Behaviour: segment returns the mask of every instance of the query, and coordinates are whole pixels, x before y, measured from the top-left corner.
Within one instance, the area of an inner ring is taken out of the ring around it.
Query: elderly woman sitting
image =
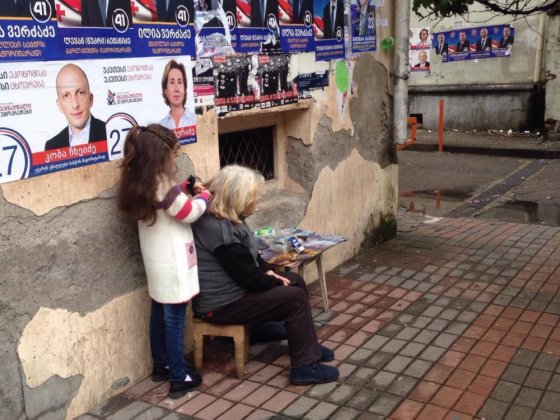
[[[287,332],[291,365],[290,383],[298,385],[334,382],[339,378],[338,368],[320,363],[334,360],[334,353],[329,349],[319,345],[315,331],[305,282],[299,275],[292,273],[275,274],[258,254],[256,239],[244,220],[254,212],[257,196],[264,182],[263,177],[254,171],[240,166],[227,166],[209,184],[209,190],[213,197],[204,216],[192,225],[198,257],[198,266],[200,293],[193,301],[193,309],[196,316],[208,322],[219,324],[244,324],[284,320]]]

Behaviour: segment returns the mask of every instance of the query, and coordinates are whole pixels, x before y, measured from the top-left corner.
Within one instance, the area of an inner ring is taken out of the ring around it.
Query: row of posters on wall
[[[213,56],[217,51],[242,53],[299,52],[315,52],[317,60],[342,59],[346,55],[345,38],[350,42],[352,54],[376,50],[375,11],[378,0],[1,0],[0,13],[2,17],[0,57],[12,60],[56,60],[128,57],[146,57],[166,55]],[[346,27],[350,27],[349,36],[345,36]]]
[[[11,0],[1,0],[0,5],[0,55],[3,64],[0,70],[0,183],[122,158],[125,137],[132,126],[159,123],[173,129],[182,144],[197,142],[195,113],[199,106],[215,106],[218,115],[256,107],[266,108],[293,103],[328,84],[328,72],[301,73],[293,67],[291,53],[314,51],[318,59],[337,59],[345,56],[345,42],[351,41],[355,51],[375,51],[375,0],[357,0],[346,4],[341,0]],[[353,16],[351,34],[345,33],[344,21]]]
[[[443,63],[461,61],[502,57],[509,57],[512,53],[515,31],[510,25],[493,25],[487,26],[456,29],[447,31],[433,32],[426,28],[415,28],[410,30],[410,38],[409,61],[411,71],[429,71],[431,58],[435,56]]]

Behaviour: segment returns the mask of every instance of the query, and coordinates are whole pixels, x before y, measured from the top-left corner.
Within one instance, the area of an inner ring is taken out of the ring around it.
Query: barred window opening
[[[232,164],[236,164],[251,168],[260,172],[266,180],[274,179],[274,127],[266,127],[256,129],[223,134],[219,136],[220,168]]]

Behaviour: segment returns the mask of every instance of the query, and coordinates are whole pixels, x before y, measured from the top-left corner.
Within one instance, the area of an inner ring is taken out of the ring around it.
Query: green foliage
[[[519,16],[524,16],[544,12],[551,12],[560,9],[560,0],[545,0],[541,2],[533,2],[526,0],[511,0],[507,2],[495,0],[413,0],[412,10],[420,17],[434,17],[439,18],[448,17],[456,15],[464,15],[468,13],[470,7],[476,4],[489,11],[499,14]]]
[[[474,4],[474,0],[413,0],[413,10],[417,15],[422,16],[419,12],[419,9],[423,8],[429,11],[428,15],[434,15],[437,17],[446,17],[454,15],[462,15],[467,13],[470,5]]]

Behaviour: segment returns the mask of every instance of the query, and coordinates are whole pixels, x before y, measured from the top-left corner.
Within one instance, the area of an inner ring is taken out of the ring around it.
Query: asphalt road
[[[434,216],[465,216],[493,218],[507,221],[518,222],[542,223],[554,225],[560,225],[560,160],[539,160],[497,156],[411,151],[405,150],[399,151],[399,210],[404,211],[412,211]]]

